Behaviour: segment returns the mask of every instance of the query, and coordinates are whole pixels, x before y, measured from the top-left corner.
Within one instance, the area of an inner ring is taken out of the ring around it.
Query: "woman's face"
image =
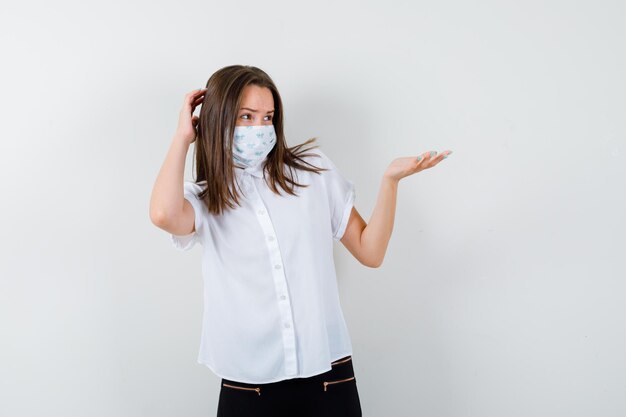
[[[268,88],[255,85],[249,85],[244,88],[241,102],[241,106],[238,112],[236,126],[263,125],[269,125],[273,124],[274,104],[272,93]]]

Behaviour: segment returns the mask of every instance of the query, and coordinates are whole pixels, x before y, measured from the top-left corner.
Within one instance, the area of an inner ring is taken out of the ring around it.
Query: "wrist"
[[[186,145],[188,148],[192,142],[189,140],[184,136],[180,134],[176,133],[174,136],[172,141],[175,143],[180,144]]]
[[[399,184],[399,179],[396,178],[386,173],[383,176],[382,182],[393,186],[397,186],[398,182]]]

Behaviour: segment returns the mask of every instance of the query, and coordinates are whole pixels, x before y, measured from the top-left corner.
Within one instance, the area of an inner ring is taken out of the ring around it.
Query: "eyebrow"
[[[253,112],[258,112],[258,110],[245,107],[241,107],[243,108],[240,108],[240,110],[249,110]],[[266,113],[271,113],[275,111],[273,110],[271,110]]]

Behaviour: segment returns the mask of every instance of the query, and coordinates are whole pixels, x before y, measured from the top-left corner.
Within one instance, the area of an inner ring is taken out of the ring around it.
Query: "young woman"
[[[186,94],[173,141],[154,185],[150,205],[150,216],[153,223],[170,234],[173,246],[185,251],[200,242],[203,252],[204,308],[202,334],[198,360],[222,378],[217,413],[218,417],[239,416],[361,416],[361,408],[352,361],[352,347],[340,304],[333,260],[333,242],[340,241],[359,262],[368,267],[381,266],[392,231],[399,180],[437,164],[450,153],[427,152],[419,156],[401,157],[391,161],[381,180],[378,199],[369,222],[365,222],[354,206],[355,187],[317,146],[311,145],[315,138],[293,147],[287,147],[283,128],[284,114],[281,98],[272,79],[261,69],[251,66],[232,65],[222,68],[211,76],[205,88]],[[184,180],[184,164],[189,145],[195,142],[195,182]],[[199,104],[201,108],[199,117],[192,114]]]

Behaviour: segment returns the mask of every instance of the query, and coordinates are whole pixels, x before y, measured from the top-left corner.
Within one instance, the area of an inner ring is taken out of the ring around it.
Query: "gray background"
[[[435,167],[400,182],[395,228],[383,266],[373,270],[359,264],[340,243],[335,250],[342,304],[354,344],[354,363],[364,416],[622,416],[626,414],[625,197],[625,3],[616,1],[332,2],[120,2],[3,2],[0,25],[2,53],[0,171],[2,238],[0,270],[0,414],[4,416],[214,416],[220,380],[196,361],[201,321],[200,248],[184,253],[174,250],[166,233],[152,225],[147,212],[152,187],[173,135],[184,93],[203,86],[214,71],[229,64],[251,64],[266,70],[274,79],[284,99],[288,143],[294,145],[314,136],[357,190],[356,207],[368,221],[383,173],[392,158],[451,148],[455,153]],[[192,179],[190,152],[186,178]]]

